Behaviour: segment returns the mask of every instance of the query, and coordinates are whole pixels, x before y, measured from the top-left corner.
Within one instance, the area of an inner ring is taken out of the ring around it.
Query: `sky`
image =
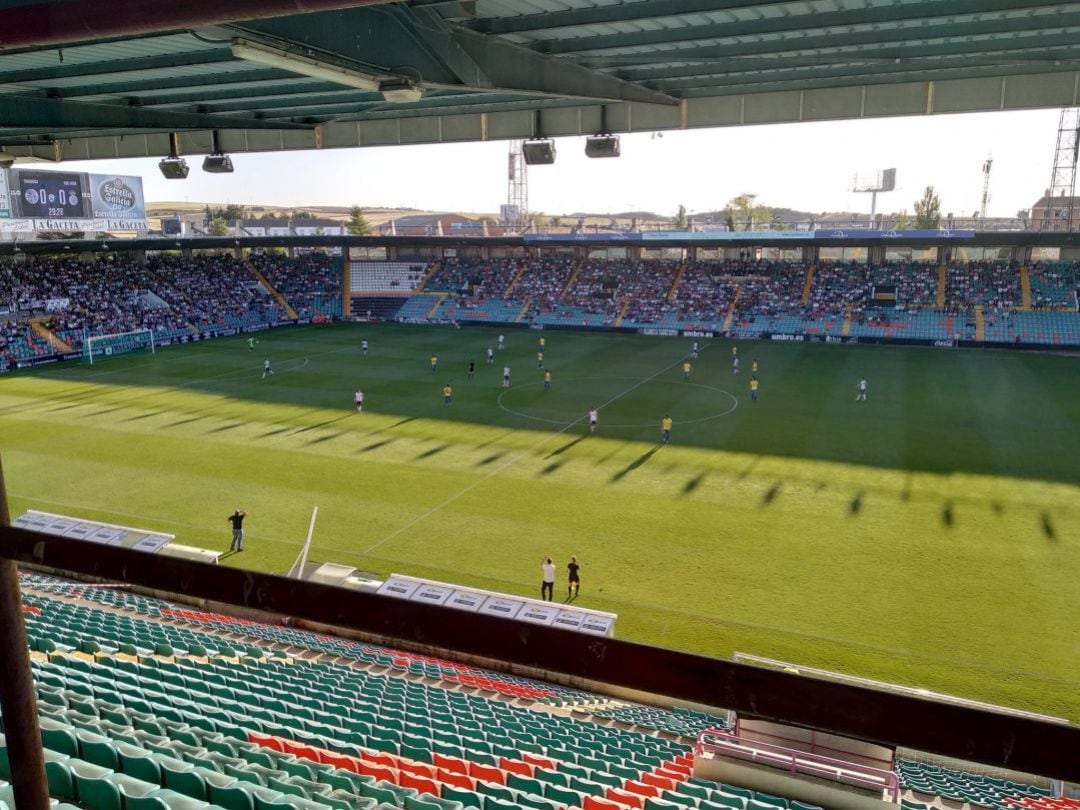
[[[983,161],[993,157],[989,216],[1015,216],[1018,210],[1030,208],[1049,185],[1060,110],[1054,109],[673,131],[622,135],[620,159],[586,159],[583,137],[558,138],[556,164],[529,168],[529,210],[550,215],[647,211],[672,216],[681,204],[692,213],[719,209],[736,194],[755,193],[761,204],[813,212],[870,211],[870,195],[850,192],[854,174],[896,167],[897,190],[878,196],[878,212],[909,211],[928,184],[940,195],[942,212],[968,217],[980,208]],[[192,157],[189,179],[171,182],[161,177],[154,159],[64,163],[64,169],[143,176],[147,202],[178,201],[296,206],[335,205],[388,206],[432,210],[492,213],[506,200],[507,141],[234,155],[235,174],[211,175],[201,172],[201,157]]]

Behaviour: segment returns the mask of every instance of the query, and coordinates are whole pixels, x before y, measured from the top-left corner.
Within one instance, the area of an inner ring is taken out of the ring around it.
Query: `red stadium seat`
[[[527,762],[501,757],[499,761],[499,766],[502,770],[530,777],[533,776],[535,766]]]
[[[583,804],[583,810],[622,810],[625,806],[616,802],[590,795],[585,797]]]
[[[660,789],[653,785],[643,782],[632,780],[626,780],[624,783],[624,790],[633,793],[647,797],[658,797],[660,794]]]
[[[471,790],[475,789],[476,780],[468,776],[463,773],[451,771],[444,769],[439,769],[437,773],[437,777],[440,782],[460,788]]]
[[[673,790],[676,784],[675,780],[658,775],[655,773],[649,773],[647,772],[642,774],[641,781],[645,784],[654,786],[663,790]]]
[[[436,779],[437,769],[431,765],[425,763],[417,762],[411,760],[401,759],[398,764],[399,771],[403,774],[407,773],[417,777],[428,779]]]
[[[503,771],[496,767],[484,765],[470,761],[468,769],[468,775],[478,780],[482,781],[495,782],[499,784],[505,784],[506,779]]]
[[[558,765],[556,761],[550,758],[528,752],[522,752],[522,760],[537,767],[549,770],[556,770]]]
[[[402,770],[400,773],[400,786],[416,789],[421,794],[440,795],[440,788],[438,783],[432,779],[417,776],[406,771]]]
[[[462,774],[468,774],[469,770],[469,763],[462,759],[441,754],[435,753],[433,756],[433,764],[438,768]]]
[[[645,797],[641,795],[618,789],[619,788],[609,787],[605,795],[609,799],[631,807],[640,808],[644,808]]]
[[[397,785],[399,780],[399,775],[397,770],[375,764],[366,760],[357,760],[357,772],[363,775],[368,775],[373,777],[377,780],[385,780]]]

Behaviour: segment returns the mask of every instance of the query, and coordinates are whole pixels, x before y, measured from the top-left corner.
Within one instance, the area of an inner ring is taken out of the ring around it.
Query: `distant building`
[[[1080,197],[1058,197],[1054,198],[1044,195],[1031,207],[1031,214],[1026,227],[1030,230],[1061,231],[1073,231],[1080,230]],[[1071,206],[1071,220],[1069,211]]]
[[[389,221],[379,227],[379,233],[385,235],[410,236],[496,236],[503,235],[505,231],[504,226],[455,214],[438,214],[408,215]]]
[[[240,220],[229,224],[232,233],[238,236],[316,236],[320,235],[333,236],[348,234],[347,224],[338,220],[326,219],[273,219],[261,220]]]

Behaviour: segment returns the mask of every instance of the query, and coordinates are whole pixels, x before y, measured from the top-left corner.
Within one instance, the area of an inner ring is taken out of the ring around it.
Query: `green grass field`
[[[263,332],[255,354],[240,337],[109,359],[93,366],[65,365],[0,377],[0,443],[13,515],[34,508],[173,532],[180,542],[225,550],[230,540],[226,516],[237,506],[248,511],[246,551],[225,563],[281,573],[292,564],[306,532],[312,505],[320,507],[311,559],[339,561],[378,574],[400,572],[538,596],[540,558],[550,553],[562,567],[572,553],[582,562],[581,605],[619,612],[618,636],[721,656],[738,650],[1080,719],[1080,488],[1080,360],[1063,356],[981,351],[744,342],[740,346],[743,374],[731,376],[729,342],[708,340],[687,384],[679,367],[691,340],[546,331],[553,390],[544,392],[535,360],[537,332],[513,330],[493,367],[482,360],[493,330],[339,325]],[[747,386],[751,357],[760,361],[760,401],[751,403]],[[659,420],[668,412],[675,420],[671,446],[659,445]],[[583,416],[590,405],[600,406],[600,433],[589,437]],[[861,374],[870,380],[870,402],[855,403],[855,384]],[[351,394],[359,384],[367,394],[364,414],[354,413]],[[500,389],[502,363],[513,365],[513,388]],[[263,355],[274,361],[279,373],[260,380]],[[453,383],[454,404],[444,407],[440,387]],[[468,359],[479,363],[475,380],[464,378]],[[441,358],[437,375],[427,365],[432,351]],[[371,355],[361,357],[360,337],[371,340]]]

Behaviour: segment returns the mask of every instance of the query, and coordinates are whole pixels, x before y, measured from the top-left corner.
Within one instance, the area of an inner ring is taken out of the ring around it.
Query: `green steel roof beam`
[[[0,96],[0,120],[15,127],[34,128],[41,132],[56,129],[119,129],[146,130],[158,132],[201,129],[309,129],[304,125],[288,123],[272,123],[256,118],[235,118],[193,113],[146,109],[137,107],[60,101],[22,96]]]
[[[531,43],[540,52],[554,54],[596,51],[701,40],[739,37],[867,25],[878,25],[916,21],[920,23],[920,30],[962,26],[967,23],[938,23],[932,22],[968,15],[994,14],[1020,10],[1023,15],[1010,18],[1027,22],[1042,21],[1041,27],[1053,27],[1065,8],[1080,11],[1080,4],[1049,3],[1045,0],[953,0],[944,4],[939,1],[904,3],[828,12],[814,12],[758,19],[696,25],[681,24],[666,28],[615,34],[552,39]],[[1045,9],[1054,12],[1032,16],[1031,10]]]
[[[119,74],[131,72],[227,62],[234,59],[230,50],[226,48],[205,49],[184,53],[95,62],[72,65],[58,64],[54,66],[11,71],[3,71],[4,59],[0,53],[0,84],[14,84],[72,78]]]

